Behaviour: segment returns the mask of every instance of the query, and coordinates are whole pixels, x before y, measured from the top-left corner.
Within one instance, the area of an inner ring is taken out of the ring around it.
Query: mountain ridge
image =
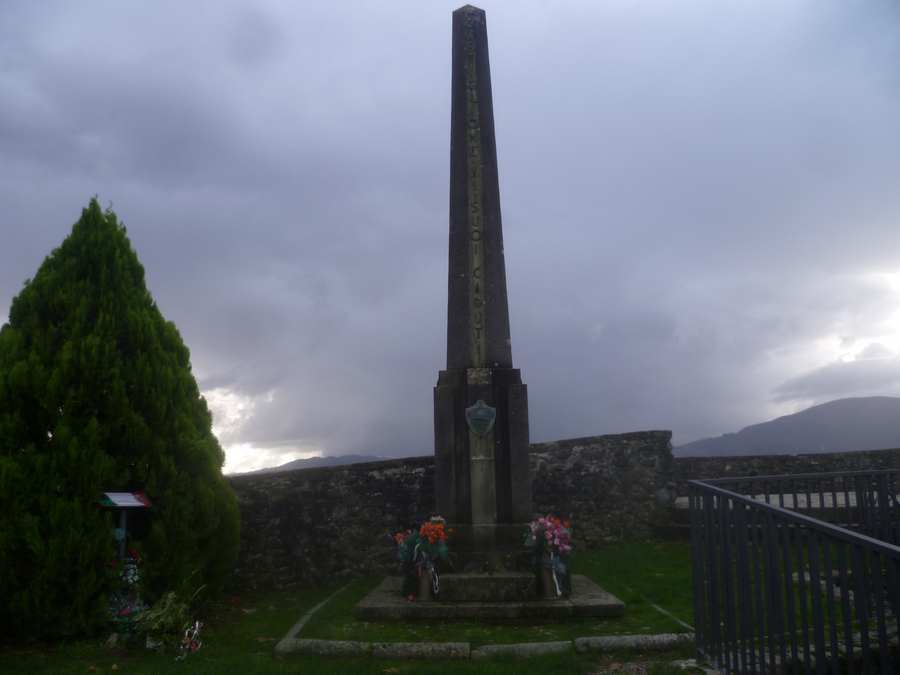
[[[260,469],[244,472],[227,474],[231,476],[240,476],[289,471],[297,469],[315,468],[381,461],[386,458],[377,456],[359,455],[352,454],[341,456],[324,456],[293,460],[277,466],[271,467],[265,467]]]
[[[697,456],[730,456],[776,454],[799,454],[882,449],[900,446],[900,398],[884,396],[837,399],[805,409],[799,412],[748,426],[735,433],[697,440],[674,448],[673,453],[676,457]]]

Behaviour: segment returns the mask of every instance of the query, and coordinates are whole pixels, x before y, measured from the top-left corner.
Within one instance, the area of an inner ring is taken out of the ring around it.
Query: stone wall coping
[[[830,452],[809,452],[730,455],[674,455],[675,464],[684,464],[697,461],[720,462],[758,460],[766,460],[773,461],[779,458],[797,458],[812,459],[821,458],[830,460],[837,456],[847,455],[852,456],[859,456],[867,454],[873,455],[895,453],[900,453],[900,448],[885,448],[881,449],[849,450]]]
[[[256,481],[265,481],[279,478],[283,479],[301,475],[305,478],[324,476],[343,471],[358,472],[364,472],[409,466],[413,468],[425,467],[434,463],[434,455],[396,458],[367,462],[329,466],[300,468],[283,471],[275,471],[260,473],[228,474],[224,477],[232,483],[250,483]]]
[[[548,449],[559,448],[571,448],[577,446],[587,446],[601,443],[618,442],[630,442],[650,439],[670,441],[672,434],[672,430],[644,430],[624,433],[572,438],[532,443],[530,447],[531,453],[544,452]]]
[[[305,477],[325,476],[337,471],[367,471],[388,469],[409,466],[413,468],[428,466],[434,463],[434,455],[418,455],[360,463],[320,467],[312,467],[262,473],[229,474],[224,477],[231,482],[244,483],[275,478],[286,478],[301,474]],[[696,463],[717,463],[744,462],[756,460],[777,461],[778,458],[796,458],[829,461],[840,455],[847,455],[857,457],[868,454],[875,455],[893,453],[900,453],[898,447],[873,450],[853,450],[830,453],[792,453],[713,456],[698,455],[682,456],[672,456],[675,467],[683,467]],[[665,436],[667,441],[671,439],[672,432],[667,430],[650,430],[643,431],[574,438],[532,443],[530,447],[531,454],[538,454],[554,449],[568,449],[577,446],[587,446],[601,442],[625,442],[639,440],[643,437],[654,437]]]
[[[275,471],[260,473],[229,474],[224,477],[231,482],[244,484],[275,479],[289,479],[294,476],[301,475],[305,478],[314,478],[344,471],[363,472],[403,467],[419,468],[433,465],[435,455],[413,456],[387,459],[375,461],[331,466],[299,468],[285,471]],[[588,446],[597,444],[623,442],[632,442],[650,438],[669,442],[673,433],[669,430],[649,430],[641,431],[564,439],[530,444],[530,454],[540,454],[555,449],[568,449],[578,446]]]

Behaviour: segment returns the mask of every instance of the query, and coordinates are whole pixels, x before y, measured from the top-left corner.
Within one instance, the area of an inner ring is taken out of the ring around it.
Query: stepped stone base
[[[618,617],[624,614],[624,603],[583,575],[572,575],[572,595],[565,599],[546,600],[534,598],[509,601],[472,601],[450,602],[445,599],[421,602],[410,602],[401,596],[402,578],[393,576],[387,577],[356,606],[354,613],[357,618],[363,620],[471,619],[493,620],[538,619],[546,621],[556,621],[574,617]],[[511,577],[507,580],[514,586],[513,578],[521,575],[506,574],[502,575],[484,575],[485,579]],[[479,575],[443,575],[440,580],[443,588],[447,577],[463,577]],[[489,581],[478,584],[473,582],[473,587],[487,587]]]
[[[440,602],[504,602],[533,600],[536,596],[536,580],[534,574],[530,573],[503,572],[492,574],[444,574],[440,576]]]
[[[450,560],[453,573],[489,573],[523,571],[530,570],[532,563],[532,550],[524,545],[524,539],[528,526],[526,522],[516,524],[493,524],[489,525],[451,524],[452,530]]]

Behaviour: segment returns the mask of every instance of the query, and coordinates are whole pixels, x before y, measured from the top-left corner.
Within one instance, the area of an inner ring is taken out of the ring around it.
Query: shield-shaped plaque
[[[487,405],[484,401],[479,399],[473,406],[466,408],[465,413],[467,423],[470,429],[477,435],[486,435],[491,431],[494,425],[496,417],[496,408]]]

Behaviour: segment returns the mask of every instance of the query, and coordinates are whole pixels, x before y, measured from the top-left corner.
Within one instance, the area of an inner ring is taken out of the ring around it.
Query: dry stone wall
[[[362,574],[382,574],[395,570],[393,532],[418,524],[434,512],[434,456],[429,456],[353,465],[230,477],[241,510],[241,545],[237,582],[241,587],[286,587],[334,582]],[[686,481],[694,478],[890,468],[900,468],[900,449],[812,455],[784,455],[723,458],[672,458],[669,431],[651,431],[574,439],[531,445],[530,459],[535,514],[553,513],[573,519],[576,545],[591,549],[629,538],[648,538],[673,523],[675,497],[686,495]]]
[[[241,543],[237,574],[239,585],[246,587],[285,587],[331,582],[356,575],[379,572],[391,568],[395,546],[389,535],[402,528],[410,527],[432,512],[434,504],[434,467],[433,456],[390,461],[232,477],[230,481],[237,495],[241,516]]]
[[[649,431],[617,435],[573,439],[531,445],[534,507],[538,513],[552,513],[571,518],[575,526],[576,545],[590,548],[627,538],[645,538],[651,536],[655,525],[666,516],[672,472],[671,431]]]
[[[244,587],[283,587],[331,582],[361,574],[381,574],[395,570],[393,532],[419,523],[434,512],[434,457],[430,456],[362,464],[230,477],[241,511],[241,546],[237,582]],[[590,547],[628,536],[648,536],[658,512],[656,492],[667,484],[671,461],[670,432],[655,431],[561,441],[532,445],[531,452],[535,513],[553,512],[573,519],[577,544]]]

